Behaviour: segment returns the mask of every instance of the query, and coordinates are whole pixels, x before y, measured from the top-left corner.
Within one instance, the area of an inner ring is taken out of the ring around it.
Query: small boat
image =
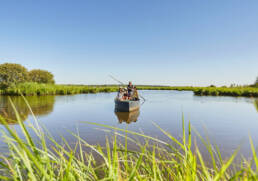
[[[140,101],[139,99],[133,100],[120,100],[116,98],[115,101],[115,111],[118,112],[128,112],[138,110],[140,107]]]
[[[134,111],[128,112],[115,112],[116,115],[118,119],[119,123],[123,123],[124,122],[128,124],[129,124],[133,122],[137,122],[138,118],[140,114],[140,113],[139,109]]]

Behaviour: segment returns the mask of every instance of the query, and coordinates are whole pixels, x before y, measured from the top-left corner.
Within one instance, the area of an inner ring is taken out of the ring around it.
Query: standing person
[[[131,81],[129,81],[129,83],[127,87],[128,92],[128,96],[131,97],[134,87],[135,86],[133,86]]]

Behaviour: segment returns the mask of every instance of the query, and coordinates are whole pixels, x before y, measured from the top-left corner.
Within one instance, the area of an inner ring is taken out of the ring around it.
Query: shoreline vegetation
[[[9,95],[18,96],[22,94],[27,96],[32,95],[63,95],[80,94],[95,93],[106,92],[106,93],[110,92],[114,92],[118,91],[118,85],[69,85],[51,84],[47,84],[31,82],[22,83],[2,89],[0,89],[0,95]],[[258,87],[245,86],[231,87],[214,87],[216,86],[205,87],[179,86],[175,87],[171,86],[152,86],[136,85],[138,90],[166,90],[189,91],[193,91],[194,94],[200,96],[223,96],[246,97],[258,97]]]
[[[82,94],[104,92],[113,92],[118,91],[118,85],[59,85],[55,83],[54,75],[50,72],[46,70],[37,69],[29,70],[25,67],[19,64],[8,63],[0,64],[0,95],[12,95],[16,96],[23,95],[59,95]],[[233,84],[229,87],[224,86],[222,87],[217,87],[213,85],[209,87],[175,86],[136,85],[138,90],[168,90],[189,91],[193,91],[195,95],[204,96],[204,95],[217,96],[232,96],[239,97],[237,96],[250,97],[258,97],[258,76],[253,85],[243,86],[237,86]]]
[[[23,135],[18,135],[18,133],[8,125],[5,119],[0,117],[0,120],[7,130],[0,133],[8,146],[9,153],[0,154],[0,180],[61,180],[78,181],[93,180],[155,180],[256,180],[258,177],[258,160],[252,140],[250,139],[251,148],[253,155],[249,158],[241,158],[241,163],[236,165],[235,161],[239,149],[233,151],[231,156],[224,158],[220,153],[218,148],[210,144],[209,139],[205,140],[196,132],[196,136],[200,139],[206,150],[209,153],[208,158],[204,158],[192,136],[192,131],[190,122],[186,127],[182,117],[182,138],[177,139],[167,132],[155,124],[156,128],[162,132],[170,141],[165,141],[144,134],[97,123],[85,122],[83,123],[110,130],[110,136],[106,136],[106,145],[93,145],[89,144],[77,134],[70,132],[77,139],[75,146],[69,145],[67,141],[63,138],[63,142],[59,143],[45,131],[40,127],[37,119],[27,127],[20,118],[15,106],[10,99],[11,104],[16,114],[17,119]],[[136,146],[133,150],[128,147],[129,143]],[[36,139],[31,137],[31,134],[36,135]],[[138,138],[142,138],[145,140],[140,142]]]

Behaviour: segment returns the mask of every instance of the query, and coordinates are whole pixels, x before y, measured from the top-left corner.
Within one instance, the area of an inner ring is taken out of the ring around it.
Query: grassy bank
[[[21,95],[21,93],[24,95],[58,95],[81,94],[94,93],[103,92],[114,92],[118,90],[118,85],[101,85],[97,86],[97,85],[93,86],[81,85],[62,85],[46,84],[28,83],[24,83],[16,86],[17,87],[12,87],[5,89],[0,90],[0,95]],[[183,87],[177,86],[172,87],[170,86],[145,86],[141,85],[137,86],[138,90],[168,90],[189,91],[193,91],[195,95],[199,95],[201,96],[205,95],[218,96],[235,96],[254,97],[258,97],[258,87],[234,87],[230,88],[226,87],[203,87],[181,86]]]
[[[73,85],[62,85],[46,84],[28,83],[24,83],[16,86],[17,87],[12,87],[5,89],[0,90],[0,94],[5,95],[16,95],[18,96],[22,94],[25,95],[60,95],[79,94],[93,93],[104,92],[113,92],[118,90],[118,88],[113,86],[108,87],[106,86],[100,86],[102,87],[97,86],[93,86]]]
[[[197,88],[193,90],[194,94],[197,95],[204,96],[202,95],[220,96],[232,96],[239,97],[237,96],[250,97],[258,97],[258,88],[252,87],[234,87],[230,88],[218,87],[209,87],[205,88]]]
[[[34,142],[26,127],[17,114],[17,118],[25,139],[23,139],[16,133],[14,129],[11,129],[4,119],[0,118],[2,123],[6,126],[7,133],[2,131],[2,137],[8,145],[9,153],[4,155],[0,153],[0,180],[29,180],[33,181],[42,180],[65,180],[74,181],[97,180],[182,180],[256,180],[258,177],[258,160],[252,142],[250,140],[253,155],[251,160],[243,158],[243,162],[235,167],[233,164],[237,151],[225,160],[223,160],[218,150],[213,147],[209,142],[201,138],[210,155],[211,166],[204,160],[197,146],[192,141],[191,125],[189,123],[187,132],[183,120],[183,132],[182,139],[178,140],[170,134],[157,126],[155,126],[171,140],[166,142],[150,136],[140,133],[103,125],[92,123],[86,123],[103,127],[109,129],[115,133],[111,139],[107,139],[105,146],[95,145],[90,145],[77,134],[72,133],[77,140],[76,146],[72,147],[64,140],[63,144],[57,142],[38,127],[37,119],[31,129],[36,133],[38,142]],[[134,144],[136,149],[132,150],[128,149],[128,143]],[[46,145],[47,139],[52,142],[51,146]],[[97,163],[95,155],[101,158],[101,161]],[[144,138],[144,142],[137,141],[139,137]],[[86,148],[90,148],[93,152],[85,151]],[[124,140],[123,143],[117,140]]]
[[[18,84],[18,85],[14,87],[10,87],[6,89],[0,89],[0,95],[14,95],[18,96],[22,94],[25,95],[60,95],[79,94],[95,93],[104,92],[113,92],[118,91],[118,86],[116,85],[96,85],[92,86],[84,85],[60,85],[48,84],[28,83],[24,83],[22,84]],[[158,86],[141,86],[137,86],[138,91],[139,90],[177,90],[181,91],[185,90],[189,90],[189,91],[197,89],[197,87],[180,87]]]

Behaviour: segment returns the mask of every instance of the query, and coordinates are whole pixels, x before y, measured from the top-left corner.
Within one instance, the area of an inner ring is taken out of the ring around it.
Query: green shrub
[[[31,70],[29,73],[29,79],[31,82],[42,83],[49,84],[53,84],[55,83],[54,79],[54,75],[48,71],[39,69],[33,69],[35,70]]]
[[[0,88],[4,89],[12,86],[16,86],[16,84],[21,83],[28,81],[28,72],[26,68],[19,64],[7,63],[5,63],[0,65]]]

